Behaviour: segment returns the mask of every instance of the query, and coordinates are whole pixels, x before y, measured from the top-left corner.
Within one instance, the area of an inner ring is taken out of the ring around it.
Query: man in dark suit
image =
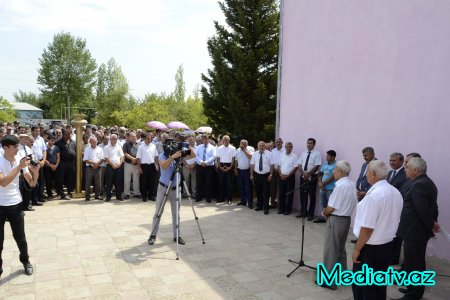
[[[407,179],[405,171],[403,164],[404,162],[404,157],[401,153],[397,152],[390,154],[390,167],[393,169],[388,172],[388,176],[387,179],[389,183],[400,191]]]
[[[419,153],[412,153],[408,154],[405,161],[403,156],[401,153],[395,152],[390,155],[390,165],[392,169],[388,174],[387,178],[389,183],[398,189],[401,193],[404,199],[404,190],[409,188],[405,186],[411,186],[412,181],[408,180],[406,176],[405,168],[406,164],[410,158],[415,157],[420,157]],[[401,249],[403,241],[401,237],[396,236],[394,239],[394,245],[393,256],[390,265],[395,265],[399,264],[400,259]]]
[[[358,201],[361,201],[364,197],[365,196],[367,191],[371,188],[371,185],[368,183],[366,173],[367,175],[367,169],[368,163],[372,161],[372,160],[376,160],[374,150],[372,147],[365,147],[362,151],[363,157],[365,161],[363,164],[356,184],[357,190]]]
[[[415,271],[426,271],[425,253],[429,238],[434,236],[434,230],[436,233],[439,229],[437,222],[438,213],[437,204],[437,188],[431,179],[426,175],[427,165],[425,161],[421,158],[410,158],[405,168],[407,177],[412,181],[411,188],[406,192],[397,235],[404,239],[404,270],[408,273]],[[399,290],[406,294],[400,299],[419,299],[424,295],[425,286],[414,286],[410,285],[406,289],[400,288]]]

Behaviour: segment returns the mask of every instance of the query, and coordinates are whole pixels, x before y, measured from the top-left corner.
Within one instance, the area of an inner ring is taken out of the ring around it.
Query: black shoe
[[[121,197],[116,197],[116,200],[120,201],[124,201],[125,200]]]
[[[238,202],[236,205],[238,206],[245,205],[245,203]]]
[[[316,282],[318,281],[313,282],[318,286],[329,289],[333,290],[337,290],[337,287],[333,285],[326,285],[324,284],[320,285]]]
[[[94,198],[98,200],[103,200],[103,197],[102,196],[98,196]]]
[[[276,203],[275,205],[270,205],[269,208],[272,209],[277,208],[277,207]]]
[[[325,220],[320,218],[316,218],[318,219],[313,220],[313,223],[324,223],[327,221]]]
[[[41,202],[37,202],[32,204],[34,206],[43,206],[43,203]]]
[[[124,195],[123,199],[127,200],[131,197],[129,195]]]
[[[66,195],[64,195],[59,198],[62,200],[71,200],[71,198],[70,198]]]
[[[255,207],[255,211],[261,211],[262,209],[257,207],[256,209]]]
[[[132,197],[139,199],[143,198],[142,197],[141,195],[135,195]]]
[[[26,208],[22,210],[26,211],[35,211],[35,210],[31,205]]]
[[[180,237],[178,237],[178,244],[183,245],[185,245],[185,241]],[[176,242],[176,238],[174,238],[173,241]]]
[[[308,216],[307,220],[309,221],[313,221],[314,217],[312,216]]]
[[[297,215],[296,218],[301,218],[306,217],[306,214],[305,213],[301,213]]]
[[[408,289],[406,288],[400,288],[398,289],[401,293],[405,294],[408,293]]]
[[[105,202],[109,202],[111,200],[111,196],[107,196],[105,200]]]
[[[264,214],[267,215],[269,214],[269,210],[264,210]]]
[[[29,261],[25,263],[23,263],[25,274],[29,276],[33,274],[33,267]]]
[[[253,205],[249,205],[248,207],[249,209],[253,209]]]
[[[143,202],[147,202],[148,201],[147,198],[143,198],[142,200]]]
[[[286,211],[282,214],[285,215],[290,215],[291,213],[291,211]]]
[[[216,200],[216,203],[220,203],[224,202],[224,200]]]
[[[201,199],[196,199],[195,202],[201,202],[203,200]]]
[[[156,201],[156,197],[150,197],[149,200],[152,201]]]
[[[149,245],[153,245],[155,243],[156,237],[157,236],[150,235],[149,240],[148,238],[148,243]]]
[[[90,198],[85,198],[86,203],[87,202],[90,201]]]
[[[353,239],[349,242],[356,244],[358,239]]]
[[[211,200],[210,199],[205,201],[208,203],[211,203]]]
[[[278,214],[284,214],[284,211],[279,210],[277,213]]]

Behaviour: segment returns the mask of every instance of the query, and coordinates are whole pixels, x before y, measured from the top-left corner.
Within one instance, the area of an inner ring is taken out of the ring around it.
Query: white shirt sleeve
[[[367,196],[366,195],[365,203],[363,203],[364,207],[360,216],[360,221],[361,219],[360,226],[363,227],[368,228],[375,229],[377,223],[377,219],[380,213],[379,211],[380,209],[379,205],[377,205],[375,201],[370,201],[374,199],[367,198]]]

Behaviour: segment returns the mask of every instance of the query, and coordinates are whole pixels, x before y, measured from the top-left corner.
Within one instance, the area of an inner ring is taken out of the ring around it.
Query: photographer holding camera
[[[173,230],[174,242],[176,242],[177,230],[176,224],[179,223],[179,213],[177,221],[176,216],[176,203],[177,199],[176,190],[177,185],[181,185],[181,182],[177,182],[176,176],[172,177],[176,170],[177,164],[180,164],[180,158],[183,157],[190,160],[196,156],[194,149],[188,144],[175,142],[171,139],[167,139],[164,144],[164,151],[159,156],[159,163],[161,172],[157,193],[155,212],[153,219],[152,231],[148,241],[149,245],[153,245],[155,243],[156,237],[159,227],[160,217],[157,216],[159,212],[163,213],[164,207],[161,209],[167,189],[169,186],[171,180],[173,180],[170,189],[167,194],[168,199],[170,200],[171,206]],[[178,227],[178,243],[182,245],[186,244],[180,236],[180,231]]]
[[[24,217],[22,203],[22,198],[19,189],[19,177],[21,172],[29,187],[35,187],[39,176],[39,164],[30,165],[32,160],[29,156],[21,157],[17,154],[19,150],[19,142],[17,137],[12,135],[8,135],[3,138],[2,143],[4,154],[0,159],[0,276],[3,272],[2,265],[1,253],[3,249],[4,233],[4,227],[6,220],[9,220],[13,235],[20,252],[20,260],[24,267],[25,273],[32,276],[33,268],[29,260],[28,250],[24,226]]]

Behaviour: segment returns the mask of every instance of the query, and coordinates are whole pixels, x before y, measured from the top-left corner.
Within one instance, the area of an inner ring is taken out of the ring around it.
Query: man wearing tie
[[[214,170],[214,165],[216,157],[216,148],[210,144],[208,136],[205,133],[202,137],[202,144],[196,148],[197,153],[196,157],[197,169],[196,167],[197,187],[197,193],[196,202],[202,201],[203,198],[206,197],[206,202],[211,203],[212,193],[213,176]]]
[[[388,174],[388,181],[391,185],[395,187],[400,191],[403,185],[406,181],[407,179],[404,167],[403,165],[404,161],[404,157],[401,153],[395,152],[390,155],[390,166],[392,169]]]
[[[250,179],[254,182],[256,191],[257,201],[257,206],[254,211],[260,211],[264,208],[264,213],[266,216],[269,212],[269,203],[270,183],[272,178],[273,172],[273,164],[271,158],[271,153],[265,149],[265,142],[261,140],[258,144],[258,151],[253,153],[250,163]]]
[[[218,148],[217,153],[217,158],[219,177],[219,201],[224,201],[225,196],[227,199],[229,205],[232,201],[232,173],[233,167],[235,160],[236,154],[236,150],[234,146],[230,145],[230,139],[228,135],[222,137],[223,145]]]
[[[298,218],[308,216],[308,221],[312,221],[314,218],[314,212],[315,210],[316,198],[317,178],[314,177],[314,175],[321,165],[321,156],[319,151],[315,150],[316,140],[313,138],[309,138],[307,141],[307,150],[302,153],[299,159],[298,164],[298,168],[300,172],[300,185],[304,186],[300,189],[301,211],[300,215],[295,216]],[[307,205],[308,203],[308,195],[310,201],[309,210]]]
[[[366,177],[368,165],[372,160],[376,160],[374,150],[372,147],[365,147],[362,151],[365,162],[363,164],[356,184],[357,190],[358,201],[361,201],[364,197],[366,193],[371,187],[367,180],[367,175]]]

